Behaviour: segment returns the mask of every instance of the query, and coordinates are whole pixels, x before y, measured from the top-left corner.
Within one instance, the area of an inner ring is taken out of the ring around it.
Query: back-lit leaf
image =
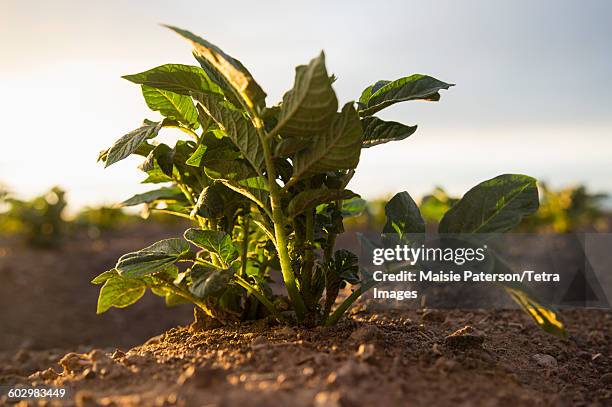
[[[307,65],[296,67],[295,82],[293,88],[284,95],[277,126],[280,130],[280,134],[284,137],[314,136],[324,132],[330,125],[338,109],[338,102],[325,66],[325,56],[322,51],[321,54]]]
[[[185,239],[197,246],[217,255],[228,266],[237,256],[237,251],[230,236],[221,231],[205,230],[191,228],[184,232]]]
[[[163,122],[157,122],[145,121],[144,125],[123,136],[113,144],[113,145],[106,153],[105,168],[127,157],[137,151],[138,147],[148,139],[155,137],[163,126]]]
[[[264,107],[266,94],[255,81],[250,73],[241,62],[225,53],[217,46],[186,30],[171,26],[166,26],[191,42],[194,47],[194,53],[206,61],[222,76],[251,107]]]
[[[363,131],[363,148],[366,148],[393,141],[403,140],[411,135],[417,130],[417,126],[409,126],[393,121],[385,121],[373,116],[362,119]]]
[[[501,233],[506,232],[517,226],[524,217],[535,212],[539,206],[538,192],[535,179],[529,176],[513,174],[504,174],[481,183],[470,190],[445,214],[440,223],[439,228],[439,233]]]
[[[207,112],[223,130],[259,174],[263,176],[264,158],[263,148],[257,132],[250,121],[245,118],[240,112],[232,109],[223,105],[223,100],[213,95],[200,93],[194,95],[195,98]]]
[[[142,93],[149,108],[155,111],[159,111],[164,117],[177,120],[191,128],[195,129],[199,126],[197,110],[193,104],[191,97],[182,95],[172,92],[142,85]]]
[[[123,76],[123,78],[137,84],[145,85],[153,88],[177,93],[185,96],[189,96],[194,92],[204,92],[222,94],[221,89],[213,82],[208,77],[204,70],[195,66],[176,64],[166,64],[144,72],[132,75]]]
[[[133,206],[145,203],[150,203],[157,200],[164,199],[181,199],[183,195],[178,187],[163,187],[158,189],[135,195],[132,197],[122,202],[119,206]]]
[[[189,244],[182,239],[176,238],[171,238],[159,241],[145,248],[135,252],[128,253],[120,257],[115,267],[121,276],[133,278],[142,277],[163,271],[172,266],[179,258],[188,253],[189,249]]]
[[[290,202],[287,209],[289,217],[294,217],[309,209],[311,209],[321,204],[330,202],[358,197],[358,195],[349,190],[344,190],[320,188],[316,189],[305,190],[297,194]]]
[[[399,102],[414,100],[421,100],[436,101],[440,99],[439,90],[447,89],[454,85],[443,82],[427,75],[415,74],[393,81],[379,81],[364,90],[359,100],[360,112],[360,116],[369,116],[386,107]]]
[[[351,102],[344,106],[341,113],[337,113],[331,125],[326,132],[314,138],[311,146],[297,153],[294,160],[294,169],[293,178],[299,178],[311,174],[347,169],[352,169],[356,167],[359,161],[362,139],[362,129],[360,119]]]
[[[146,286],[142,280],[122,277],[117,275],[105,281],[103,286],[100,291],[97,306],[97,315],[105,312],[112,307],[120,308],[124,308],[136,302],[145,294]]]

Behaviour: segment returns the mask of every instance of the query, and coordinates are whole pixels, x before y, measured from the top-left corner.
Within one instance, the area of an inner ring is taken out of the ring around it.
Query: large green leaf
[[[144,143],[148,139],[155,137],[164,124],[164,122],[157,122],[145,121],[145,123],[140,127],[123,136],[112,145],[106,154],[105,167],[107,167],[127,157],[133,153],[136,152],[140,145]]]
[[[100,291],[97,306],[97,314],[100,314],[106,311],[112,307],[124,308],[136,302],[144,295],[146,288],[145,283],[139,279],[126,278],[121,276],[114,276],[106,280]]]
[[[184,232],[184,238],[195,245],[208,251],[217,254],[224,263],[228,266],[237,256],[237,251],[232,241],[230,236],[221,231],[205,230],[190,228]]]
[[[386,107],[399,102],[413,100],[424,100],[435,101],[439,100],[440,96],[438,92],[443,89],[447,89],[454,85],[443,82],[427,75],[415,74],[393,81],[379,81],[364,90],[359,100],[361,116],[369,116]]]
[[[277,126],[282,137],[293,137],[318,135],[326,130],[330,125],[338,109],[338,103],[336,95],[331,85],[331,81],[325,66],[325,56],[323,52],[315,58],[306,66],[297,66],[294,87],[284,95]]]
[[[163,187],[158,189],[146,192],[141,194],[137,194],[121,203],[120,206],[133,206],[145,203],[149,203],[161,199],[180,199],[182,196],[180,189],[176,187]]]
[[[263,175],[264,160],[265,160],[261,141],[252,123],[248,120],[239,112],[223,105],[223,100],[217,96],[200,93],[194,95],[195,99],[201,104],[204,109],[226,133],[227,135],[250,163],[259,175]]]
[[[191,128],[195,129],[199,126],[197,110],[193,104],[191,97],[186,96],[165,90],[153,88],[142,84],[142,93],[149,108],[155,111],[159,111],[164,116],[168,118],[177,120]]]
[[[159,241],[145,248],[135,252],[128,253],[120,257],[115,267],[121,276],[125,277],[134,278],[141,277],[160,272],[165,270],[172,266],[181,257],[188,253],[189,249],[189,244],[182,239],[178,238],[171,238]]]
[[[326,132],[314,138],[311,146],[297,153],[294,160],[294,169],[293,178],[301,178],[302,176],[331,171],[355,168],[359,161],[362,139],[362,129],[358,114],[353,107],[353,103],[349,102],[343,107],[342,112],[336,115],[330,127]]]
[[[466,193],[461,200],[454,205],[443,217],[439,226],[439,233],[502,233],[510,230],[519,224],[522,218],[535,212],[539,206],[538,192],[535,179],[529,176],[513,174],[504,174],[479,184]]]
[[[204,60],[222,76],[250,106],[264,108],[266,94],[255,81],[250,73],[241,62],[225,53],[217,46],[186,30],[171,26],[165,26],[188,40],[193,44],[195,54]]]
[[[293,218],[308,209],[313,208],[321,204],[339,200],[349,199],[354,197],[358,197],[358,195],[349,190],[318,188],[320,189],[313,189],[305,190],[297,194],[290,202],[288,206],[288,215]]]
[[[385,207],[386,223],[383,228],[383,233],[388,234],[397,234],[401,239],[405,234],[418,233],[425,233],[425,224],[417,205],[408,193],[404,191],[397,194],[387,203]]]
[[[186,96],[190,96],[192,92],[202,92],[222,94],[221,89],[213,82],[208,77],[205,71],[199,67],[179,64],[166,64],[138,74],[122,76],[123,78],[135,83],[158,89],[172,92]]]
[[[393,121],[384,121],[374,116],[362,118],[363,132],[363,140],[362,144],[363,148],[367,148],[392,141],[402,140],[410,136],[417,130],[417,126],[409,126]]]
[[[196,203],[191,211],[190,215],[193,219],[197,215],[207,218],[218,218],[222,216],[225,209],[225,203],[220,191],[221,186],[217,184],[214,184],[204,188],[200,194]]]

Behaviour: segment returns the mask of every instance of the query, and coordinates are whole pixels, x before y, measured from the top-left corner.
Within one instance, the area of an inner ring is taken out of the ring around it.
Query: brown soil
[[[564,311],[563,316],[571,336],[567,339],[556,338],[541,331],[519,310],[495,311],[483,310],[451,311],[427,310],[377,311],[363,303],[336,327],[309,329],[282,327],[267,321],[238,326],[201,330],[186,326],[171,328],[192,321],[191,308],[168,309],[154,296],[123,310],[112,310],[101,316],[94,315],[97,289],[88,283],[94,275],[113,265],[117,256],[163,238],[180,234],[181,229],[149,225],[145,231],[137,229],[108,234],[102,239],[73,238],[58,251],[35,251],[11,242],[0,245],[0,385],[41,384],[68,386],[74,393],[70,400],[44,403],[38,405],[117,406],[233,406],[237,405],[294,406],[360,406],[364,405],[457,406],[612,406],[612,312],[589,310]],[[33,402],[22,401],[20,405],[37,405]]]
[[[40,383],[69,386],[75,394],[74,400],[60,405],[97,406],[179,405],[184,406],[231,406],[240,405],[291,406],[434,405],[537,406],[612,405],[612,349],[610,342],[612,314],[600,311],[574,311],[565,313],[571,335],[570,339],[559,339],[542,333],[519,311],[425,311],[409,311],[372,314],[362,307],[334,328],[300,329],[267,325],[263,323],[196,331],[186,327],[174,328],[126,352],[109,348],[81,354],[56,355],[43,351],[23,351],[4,363],[0,376],[3,384],[24,383]],[[33,374],[23,368],[25,362],[43,369]]]
[[[84,231],[68,237],[55,250],[26,247],[18,237],[6,238],[0,237],[0,346],[0,352],[18,348],[39,349],[59,348],[72,349],[80,345],[91,346],[133,346],[178,324],[187,323],[191,320],[191,309],[186,306],[176,309],[167,309],[159,298],[149,293],[138,303],[119,312],[110,312],[100,315],[95,314],[99,286],[90,285],[90,280],[98,274],[114,266],[118,257],[127,252],[140,249],[160,239],[181,236],[184,229],[183,225],[151,223],[134,225],[106,233],[99,239],[90,239]]]

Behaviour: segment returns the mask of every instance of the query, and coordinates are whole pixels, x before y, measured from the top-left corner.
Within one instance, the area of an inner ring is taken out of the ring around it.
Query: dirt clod
[[[539,366],[548,369],[555,369],[558,367],[558,363],[556,359],[552,356],[547,354],[536,354],[532,356],[532,358],[536,363]]]
[[[473,328],[468,325],[445,337],[445,345],[452,348],[459,349],[480,348],[484,342],[485,338],[483,334],[477,331]]]

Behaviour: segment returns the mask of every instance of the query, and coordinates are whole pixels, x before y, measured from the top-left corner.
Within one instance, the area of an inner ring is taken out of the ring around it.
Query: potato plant
[[[270,316],[284,323],[296,323],[308,326],[334,324],[360,295],[373,285],[373,281],[360,272],[357,255],[345,250],[335,250],[336,237],[343,232],[343,217],[355,215],[361,207],[358,195],[347,188],[365,148],[410,137],[417,127],[377,118],[374,114],[396,103],[414,100],[439,101],[441,91],[453,86],[430,76],[417,74],[391,81],[379,80],[364,90],[358,100],[340,106],[332,85],[336,78],[328,73],[323,53],[296,69],[294,84],[277,105],[266,105],[266,94],[242,63],[211,43],[187,31],[173,27],[167,27],[193,43],[193,54],[201,67],[169,64],[123,78],[140,85],[148,107],[164,116],[161,121],[145,120],[141,127],[126,134],[98,157],[107,167],[133,154],[145,157],[139,168],[147,175],[144,183],[165,185],[124,201],[123,206],[145,204],[148,210],[171,214],[193,221],[193,227],[185,231],[183,237],[163,240],[119,258],[115,267],[92,280],[101,285],[98,314],[112,307],[124,308],[138,300],[148,288],[171,304],[188,301],[222,324]],[[533,178],[509,174],[481,184],[448,212],[440,227],[450,232],[506,231],[539,206]],[[423,221],[413,199],[406,192],[396,195],[385,208],[388,220],[384,232],[402,234],[424,231]],[[189,140],[180,139],[173,145],[151,142],[166,127],[181,129]],[[340,289],[350,283],[353,293],[336,305]],[[283,292],[272,280],[275,270],[282,274]]]

